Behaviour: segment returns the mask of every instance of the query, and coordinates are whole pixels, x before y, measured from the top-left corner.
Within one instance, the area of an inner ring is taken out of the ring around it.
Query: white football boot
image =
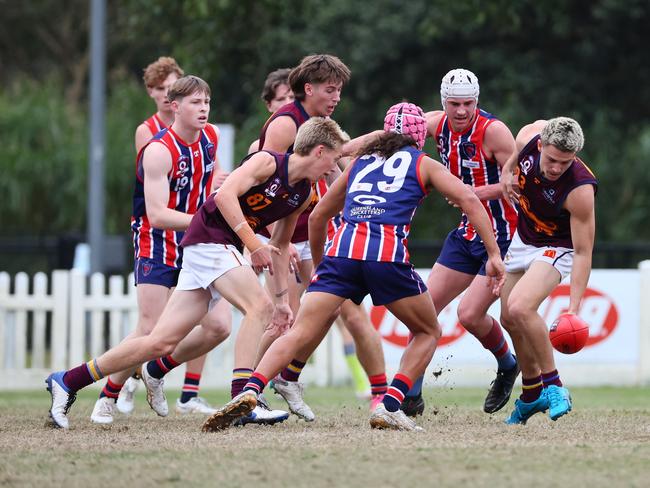
[[[135,393],[139,385],[139,380],[133,377],[129,377],[120,391],[116,404],[118,411],[129,416],[133,411],[135,406]]]
[[[184,403],[177,399],[175,408],[176,412],[183,415],[188,414],[194,414],[211,415],[217,412],[217,409],[211,407],[204,398],[196,396]]]
[[[418,426],[413,419],[409,418],[401,409],[393,412],[386,410],[385,406],[382,402],[376,408],[370,417],[369,421],[372,428],[381,429],[402,430],[407,431],[424,432],[423,428]]]
[[[164,378],[158,379],[151,377],[149,374],[145,363],[142,367],[142,371],[141,376],[147,392],[147,400],[152,409],[160,416],[165,417],[169,414],[169,409],[164,390]]]
[[[49,375],[45,381],[47,385],[46,389],[51,394],[51,406],[49,412],[49,417],[53,426],[58,428],[69,429],[69,422],[67,416],[69,409],[76,399],[76,392],[72,392],[63,381],[65,371],[59,371]]]
[[[227,403],[215,413],[208,418],[204,423],[202,427],[202,432],[213,432],[223,430],[233,425],[236,420],[247,415],[253,411],[257,405],[256,394],[249,390],[244,390]]]
[[[116,403],[115,399],[106,396],[99,398],[96,402],[90,417],[91,421],[92,422],[97,424],[108,425],[113,423],[114,418],[113,416]]]
[[[312,410],[305,402],[303,398],[303,386],[300,382],[287,381],[279,375],[273,379],[272,389],[278,394],[284,398],[288,405],[290,411],[307,422],[315,421],[315,416]]]

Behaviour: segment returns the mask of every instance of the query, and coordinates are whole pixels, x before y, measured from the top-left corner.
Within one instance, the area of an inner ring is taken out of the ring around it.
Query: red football
[[[585,345],[589,337],[589,327],[581,318],[574,314],[561,314],[552,325],[549,331],[549,338],[554,348],[558,351],[565,354],[572,354],[581,350]]]

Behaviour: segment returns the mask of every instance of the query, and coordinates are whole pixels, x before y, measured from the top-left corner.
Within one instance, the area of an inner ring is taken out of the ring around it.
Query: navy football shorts
[[[485,268],[488,256],[485,246],[478,236],[475,240],[469,241],[461,236],[456,228],[448,234],[438,258],[436,262],[444,266],[453,270],[472,275],[480,275],[485,276],[486,272]],[[501,251],[501,257],[503,258],[509,247],[510,242],[509,240],[496,241]]]
[[[135,285],[142,284],[151,284],[160,285],[168,288],[172,288],[176,286],[181,268],[174,268],[149,258],[138,258],[135,262],[134,269]]]
[[[427,291],[426,286],[411,264],[401,263],[356,260],[340,257],[331,257],[325,256],[313,276],[307,292],[323,292],[350,299],[356,304],[360,304],[366,295],[370,294],[374,305],[384,305],[406,297],[415,296]]]

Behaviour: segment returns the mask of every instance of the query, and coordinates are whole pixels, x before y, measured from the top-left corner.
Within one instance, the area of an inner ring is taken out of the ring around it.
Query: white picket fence
[[[52,273],[50,280],[45,273],[36,273],[31,283],[27,273],[16,273],[12,287],[11,278],[6,272],[0,272],[0,390],[41,388],[48,371],[67,369],[99,355],[117,344],[134,329],[137,319],[136,295],[132,275],[126,280],[120,276],[106,277],[98,272],[88,278],[80,272],[59,270]],[[341,354],[340,337],[335,331],[317,350],[301,378],[307,382],[323,385],[346,381],[345,363]],[[201,383],[203,387],[228,387],[233,365],[233,351],[234,339],[241,315],[233,308],[233,333],[227,341],[211,352],[206,363]],[[178,368],[169,375],[168,382],[172,387],[182,384],[184,368]]]

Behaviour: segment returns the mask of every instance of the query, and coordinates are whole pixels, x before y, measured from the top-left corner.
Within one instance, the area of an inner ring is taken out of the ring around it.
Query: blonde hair
[[[334,120],[321,117],[312,117],[299,127],[294,144],[294,152],[301,156],[306,156],[315,147],[322,144],[330,149],[337,149],[345,143],[345,137],[340,127]]]
[[[182,77],[184,75],[184,71],[179,66],[174,58],[170,57],[163,57],[165,56],[157,58],[159,59],[148,65],[144,70],[143,80],[146,87],[148,88],[152,88],[164,82],[170,74],[175,73],[178,77]]]
[[[552,145],[564,152],[578,153],[583,147],[584,143],[584,137],[583,132],[578,122],[571,118],[565,117],[557,117],[547,121],[540,134],[540,138],[542,145]]]
[[[289,75],[289,84],[293,92],[296,99],[303,101],[306,96],[304,86],[307,83],[313,84],[329,82],[333,82],[345,84],[349,81],[351,73],[349,68],[336,56],[325,54],[318,54],[304,57],[299,65],[293,69]]]
[[[167,95],[169,102],[176,100],[179,100],[186,96],[191,95],[196,92],[201,92],[211,96],[211,91],[209,86],[205,81],[198,77],[193,75],[187,75],[177,80],[170,88]]]

